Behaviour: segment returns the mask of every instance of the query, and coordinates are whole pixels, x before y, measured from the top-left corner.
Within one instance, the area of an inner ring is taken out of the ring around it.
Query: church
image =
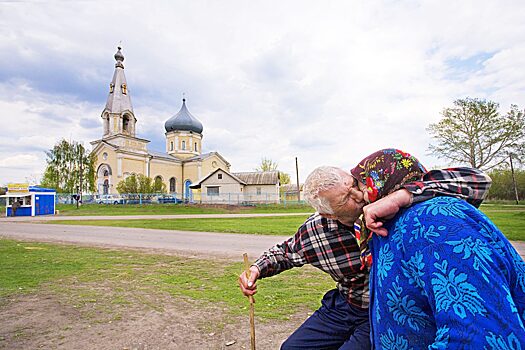
[[[103,129],[102,138],[91,142],[92,152],[97,156],[96,171],[96,178],[97,190],[99,194],[117,194],[117,184],[128,176],[134,174],[142,174],[165,184],[169,193],[176,194],[178,198],[192,200],[191,184],[197,183],[211,173],[219,169],[230,173],[230,163],[217,152],[202,153],[203,126],[199,120],[189,112],[184,98],[179,112],[165,122],[165,152],[149,151],[147,145],[150,141],[136,136],[136,127],[137,119],[134,113],[124,71],[124,57],[119,46],[118,50],[114,57],[116,61],[114,73],[109,88],[108,98],[104,109],[101,114]]]

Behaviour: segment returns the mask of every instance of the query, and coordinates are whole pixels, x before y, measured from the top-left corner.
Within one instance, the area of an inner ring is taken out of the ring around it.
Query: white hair
[[[308,176],[304,185],[304,195],[305,199],[317,212],[327,214],[335,214],[328,201],[324,197],[319,195],[319,193],[344,184],[344,179],[342,175],[342,169],[331,166],[322,166],[313,170]]]

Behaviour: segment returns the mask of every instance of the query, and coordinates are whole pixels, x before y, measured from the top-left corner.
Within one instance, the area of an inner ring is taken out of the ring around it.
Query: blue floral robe
[[[501,232],[484,214],[466,202],[451,197],[437,197],[400,212],[387,226],[390,234],[385,238],[374,236],[371,246],[373,257],[373,263],[370,278],[371,302],[370,311],[371,317],[372,341],[376,349],[477,349],[525,349],[525,263]]]

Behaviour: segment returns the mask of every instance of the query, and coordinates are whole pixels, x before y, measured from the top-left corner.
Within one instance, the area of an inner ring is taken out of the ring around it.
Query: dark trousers
[[[370,340],[370,330],[368,309],[360,309],[349,304],[336,288],[326,293],[323,298],[321,307],[300,326],[281,346],[281,350],[306,349],[326,350],[332,349],[351,350],[349,349],[367,350],[371,349]]]

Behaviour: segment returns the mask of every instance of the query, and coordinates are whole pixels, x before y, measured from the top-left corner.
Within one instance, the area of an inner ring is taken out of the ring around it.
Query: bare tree
[[[442,158],[446,158],[456,163],[468,163],[471,167],[487,170],[494,168],[507,160],[510,153],[518,154],[522,153],[525,137],[525,114],[516,105],[512,105],[506,115],[500,115],[498,111],[499,105],[492,101],[477,99],[467,98],[454,101],[454,107],[443,109],[442,118],[438,123],[429,125],[428,130],[438,143],[429,147],[429,151]]]

